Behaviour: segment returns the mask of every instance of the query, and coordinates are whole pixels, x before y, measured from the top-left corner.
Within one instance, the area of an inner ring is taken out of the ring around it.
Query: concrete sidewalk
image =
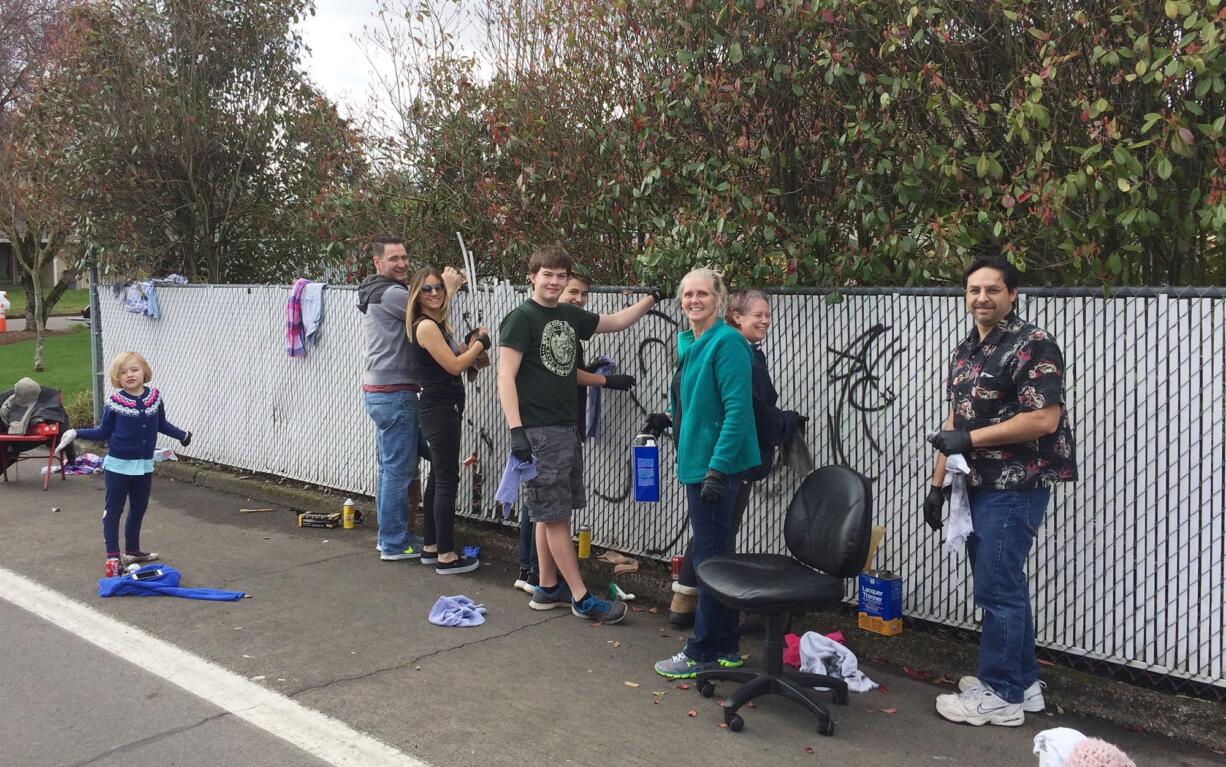
[[[510,588],[515,563],[482,557],[485,566],[472,575],[442,576],[415,562],[381,563],[374,551],[374,530],[299,530],[289,509],[243,515],[238,509],[272,505],[158,477],[141,541],[183,572],[185,585],[243,589],[254,597],[237,603],[207,603],[173,599],[99,599],[95,593],[103,561],[99,519],[103,498],[102,477],[71,477],[45,492],[28,463],[16,481],[0,487],[1,555],[5,567],[275,690],[431,764],[507,765],[539,763],[661,765],[763,764],[966,765],[1034,765],[1033,736],[1042,729],[1064,725],[1116,743],[1140,764],[1204,766],[1223,762],[1211,752],[1091,720],[1065,715],[1028,715],[1025,726],[972,728],[943,722],[933,711],[933,697],[944,689],[870,663],[865,669],[885,690],[852,697],[850,705],[832,708],[838,724],[834,738],[818,736],[809,717],[791,703],[769,698],[744,711],[745,731],[735,734],[723,728],[717,699],[732,686],[723,684],[712,701],[654,675],[651,664],[678,651],[684,638],[667,628],[664,612],[634,611],[622,626],[594,626],[561,610],[540,613],[527,608],[527,595]],[[475,629],[433,627],[425,618],[436,597],[462,593],[489,607],[487,624]],[[744,645],[753,666],[760,648],[753,637]]]

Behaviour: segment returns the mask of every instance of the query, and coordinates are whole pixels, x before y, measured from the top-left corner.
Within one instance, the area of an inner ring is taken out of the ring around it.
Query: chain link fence
[[[1055,335],[1066,355],[1069,403],[1082,480],[1056,489],[1029,565],[1039,644],[1047,650],[1186,682],[1226,698],[1226,547],[1223,482],[1226,445],[1223,406],[1223,360],[1226,356],[1226,290],[1193,289],[1097,291],[1054,289],[1024,291],[1019,313]],[[889,530],[874,563],[904,575],[906,615],[957,629],[976,628],[967,559],[946,554],[919,514],[934,455],[922,438],[946,416],[943,381],[948,355],[970,327],[958,290],[851,289],[832,301],[827,290],[772,294],[773,327],[764,348],[783,406],[810,416],[806,434],[816,463],[845,463],[873,479],[875,520]],[[326,291],[322,340],[301,360],[285,354],[285,286],[159,286],[160,320],[128,313],[112,288],[101,288],[103,360],[130,348],[148,357],[173,422],[197,434],[186,456],[372,496],[376,464],[372,423],[364,412],[359,388],[362,357],[355,289],[331,286]],[[604,354],[639,381],[633,392],[601,392],[599,429],[585,447],[589,501],[574,522],[593,526],[593,543],[640,556],[666,558],[682,550],[688,532],[683,497],[673,478],[671,446],[661,445],[662,484],[659,504],[634,503],[629,445],[649,412],[664,410],[681,315],[674,302],[667,302],[627,332],[595,337],[586,347],[588,360]],[[462,473],[460,514],[501,523],[493,495],[509,446],[491,367],[469,386],[462,451],[476,458]],[[782,468],[756,487],[742,530],[742,551],[784,551],[782,521],[788,500],[802,478]],[[524,295],[505,285],[455,297],[455,322],[488,325],[496,339],[498,322]],[[632,290],[604,289],[593,292],[589,309],[609,313],[635,300]]]

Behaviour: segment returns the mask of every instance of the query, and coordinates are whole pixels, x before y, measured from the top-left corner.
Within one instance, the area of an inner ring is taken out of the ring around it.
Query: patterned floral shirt
[[[977,327],[956,348],[951,361],[946,389],[947,400],[952,403],[955,429],[973,430],[1005,421],[1021,412],[1036,411],[1053,404],[1065,404],[1064,363],[1060,347],[1048,333],[1010,312],[981,342]],[[1024,443],[974,449],[967,458],[971,468],[969,480],[972,486],[1004,490],[1028,489],[1040,485],[1076,480],[1077,474],[1073,437],[1066,408],[1062,408],[1059,424],[1055,433]]]

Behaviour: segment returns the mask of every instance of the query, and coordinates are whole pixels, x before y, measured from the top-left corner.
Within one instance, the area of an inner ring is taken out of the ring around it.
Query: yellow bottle
[[[344,503],[342,511],[342,521],[344,529],[355,529],[355,507],[353,499],[347,498]]]
[[[591,528],[587,525],[583,525],[579,527],[578,536],[578,558],[590,558],[591,554]]]

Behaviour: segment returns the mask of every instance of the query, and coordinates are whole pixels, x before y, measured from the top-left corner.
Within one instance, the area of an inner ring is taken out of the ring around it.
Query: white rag
[[[800,638],[799,646],[801,662],[800,672],[822,674],[845,681],[849,690],[855,692],[868,692],[879,686],[858,669],[858,660],[852,651],[845,646],[824,635],[811,631],[806,633]]]
[[[1042,731],[1035,736],[1033,753],[1039,756],[1039,767],[1063,767],[1076,746],[1087,738],[1079,731],[1069,728],[1059,727]]]
[[[967,477],[970,472],[970,467],[962,454],[954,454],[947,458],[943,486],[952,487],[949,518],[945,526],[945,547],[951,554],[960,554],[964,552],[966,540],[973,531],[973,525],[967,489]]]

